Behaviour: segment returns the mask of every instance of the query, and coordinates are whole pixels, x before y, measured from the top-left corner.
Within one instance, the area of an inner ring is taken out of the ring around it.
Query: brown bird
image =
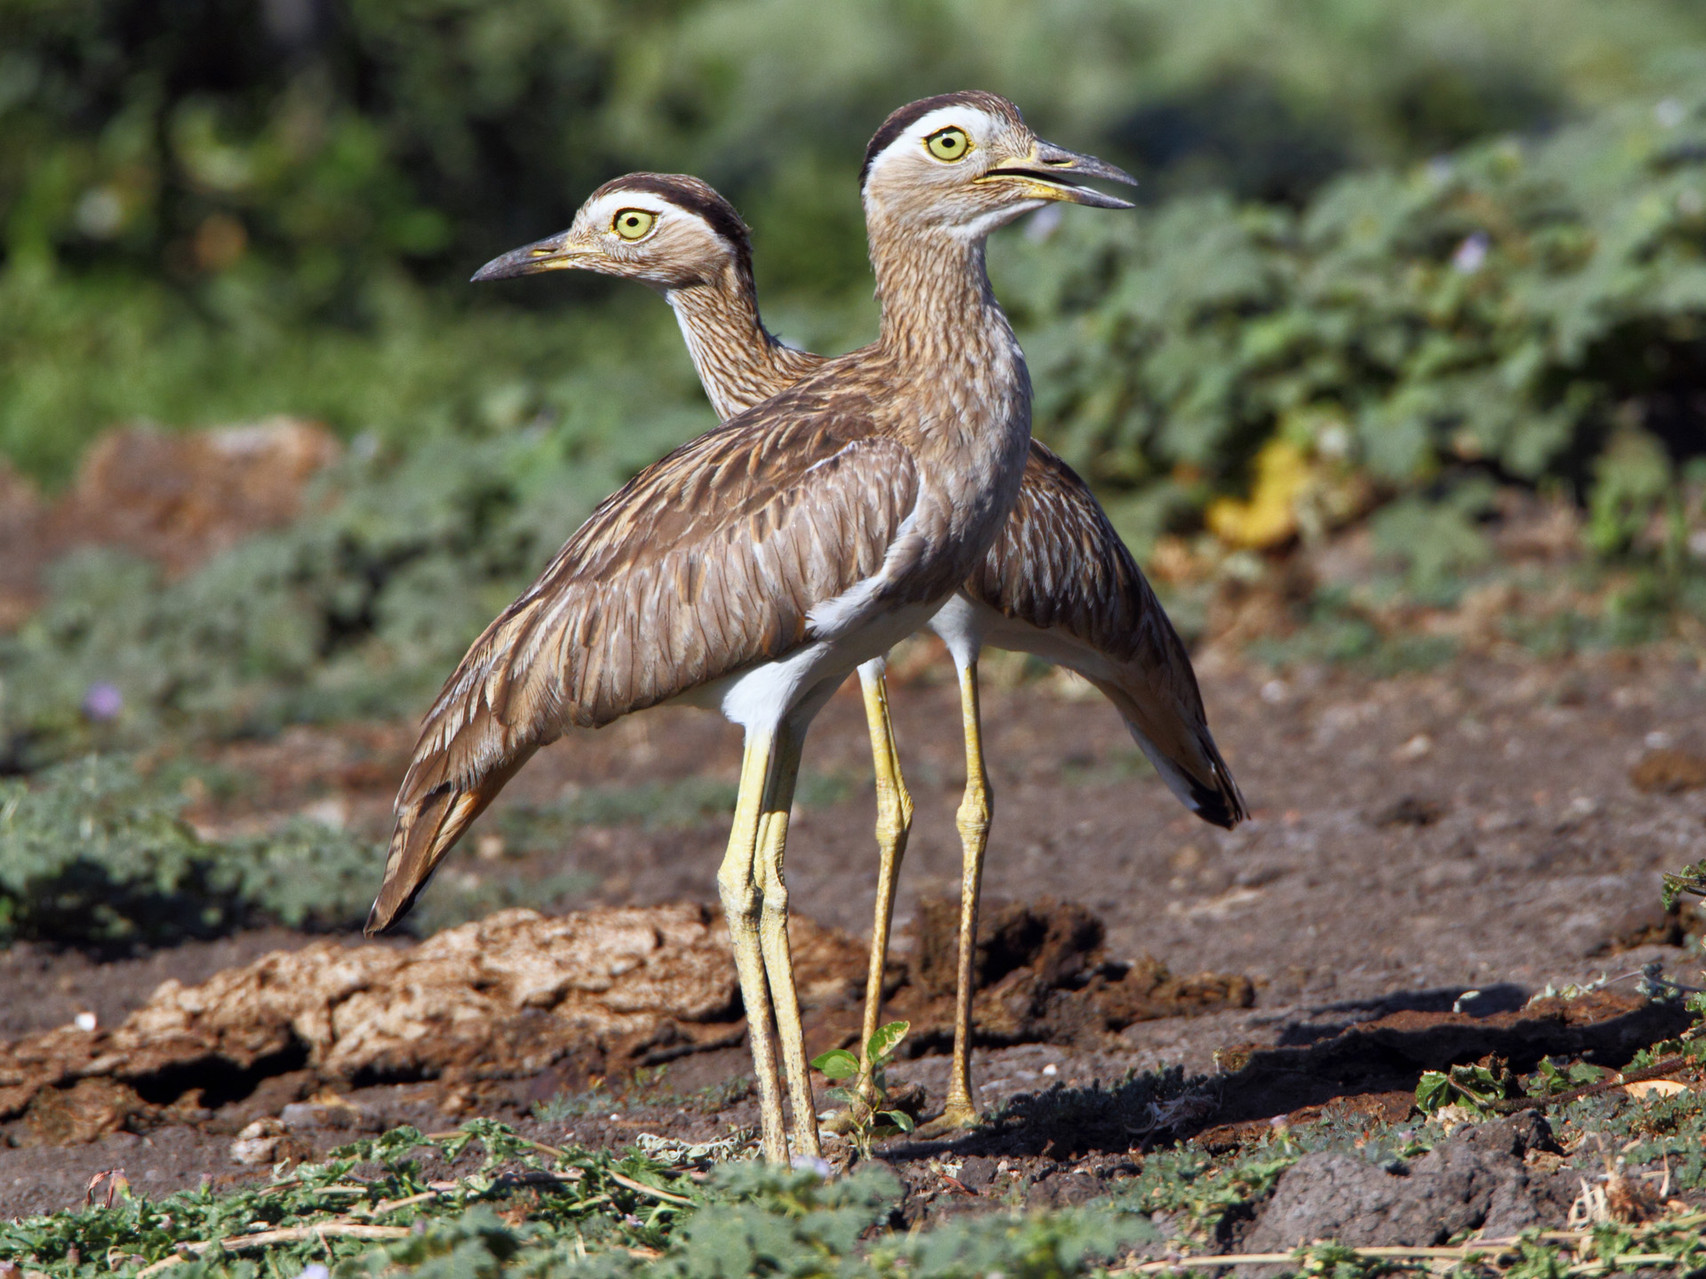
[[[1196,679],[1183,644],[1087,485],[1054,453],[1033,439],[1014,511],[958,597],[930,621],[962,658],[968,647],[974,656],[960,665],[961,689],[975,698],[975,653],[978,643],[1032,653],[1080,671],[1117,706],[1137,742],[1181,801],[1206,821],[1231,828],[1247,815],[1242,797],[1210,734]],[[587,199],[568,230],[497,258],[474,275],[480,281],[577,268],[640,281],[658,290],[674,309],[705,390],[720,417],[731,418],[824,365],[826,358],[781,344],[764,327],[757,308],[749,231],[732,206],[704,182],[690,176],[640,173],[607,182]],[[880,865],[862,1044],[877,1028],[894,889],[910,819],[910,803],[899,775],[880,659],[861,667],[878,781]],[[963,944],[956,1007],[956,1051],[945,1122],[957,1126],[975,1118],[969,1075],[970,949]],[[969,837],[961,941],[975,936],[976,900],[983,841]],[[967,733],[969,798],[962,812],[977,820],[981,759],[975,735]],[[976,727],[976,702],[969,702],[967,723]]]
[[[847,674],[929,620],[973,570],[999,532],[1017,496],[1029,442],[1031,388],[1021,352],[988,284],[983,247],[990,231],[1052,200],[1123,209],[1129,204],[1073,183],[1075,176],[1127,179],[1116,168],[1039,140],[1010,102],[986,93],[955,93],[912,104],[891,115],[869,144],[861,184],[882,320],[877,342],[823,366],[720,428],[675,450],[600,505],[533,585],[478,638],[428,713],[396,803],[397,825],[369,931],[394,925],[458,836],[533,753],[571,726],[596,727],[630,712],[669,702],[716,708],[746,733],[734,827],[718,878],[749,1022],[766,1158],[787,1160],[785,1121],[769,1027],[772,1009],[790,1096],[796,1152],[814,1157],[820,1149],[789,952],[783,852],[801,745],[811,719]]]

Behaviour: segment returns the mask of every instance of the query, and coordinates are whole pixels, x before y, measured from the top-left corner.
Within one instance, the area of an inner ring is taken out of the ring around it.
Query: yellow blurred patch
[[[1303,450],[1285,439],[1276,439],[1263,446],[1255,460],[1255,483],[1248,501],[1227,497],[1215,499],[1205,511],[1206,526],[1220,539],[1235,546],[1254,549],[1267,549],[1291,539],[1299,530],[1297,499],[1311,483],[1311,466]]]

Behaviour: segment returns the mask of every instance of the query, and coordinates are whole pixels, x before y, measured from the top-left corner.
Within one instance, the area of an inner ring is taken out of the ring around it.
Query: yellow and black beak
[[[996,165],[983,174],[979,182],[1015,183],[1027,198],[1061,201],[1108,209],[1131,209],[1132,203],[1076,183],[1075,179],[1094,178],[1135,186],[1136,180],[1119,168],[1091,156],[1071,151],[1039,139],[1035,143],[1029,155]]]
[[[563,232],[503,254],[484,265],[471,278],[472,283],[512,278],[579,266],[586,252],[572,240],[570,232]]]

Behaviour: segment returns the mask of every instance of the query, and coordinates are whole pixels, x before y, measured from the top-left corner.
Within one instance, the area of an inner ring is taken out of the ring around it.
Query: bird
[[[962,688],[975,693],[975,656],[965,661],[966,634],[988,646],[1032,653],[1080,672],[1109,697],[1169,788],[1202,820],[1230,829],[1248,816],[1245,801],[1210,731],[1188,652],[1138,566],[1087,484],[1055,453],[1033,438],[1016,504],[1001,532],[954,600],[930,622],[955,646]],[[587,198],[568,229],[505,254],[481,267],[474,280],[498,280],[574,268],[639,281],[660,292],[677,317],[692,360],[717,415],[727,421],[820,368],[827,358],[781,343],[764,326],[757,306],[750,231],[732,205],[703,180],[684,174],[634,173],[606,182]],[[881,658],[860,667],[877,776],[879,868],[877,897],[860,1046],[868,1045],[880,1021],[882,982],[899,865],[904,855],[911,804],[899,772]],[[965,939],[974,938],[981,865],[968,865],[963,899],[954,1063],[940,1128],[966,1127],[977,1115],[970,1080],[971,953]]]
[[[992,231],[1053,201],[1129,210],[1130,203],[1081,184],[1084,178],[1130,181],[1117,167],[1039,139],[1011,101],[978,90],[921,99],[890,114],[869,143],[859,181],[882,320],[874,343],[825,363],[784,390],[656,461],[596,508],[532,585],[478,636],[427,713],[397,798],[383,882],[367,921],[370,934],[395,926],[459,836],[534,753],[572,726],[594,728],[645,708],[671,703],[716,709],[743,731],[743,757],[729,844],[717,877],[749,1027],[765,1159],[787,1163],[789,1126],[781,1098],[785,1076],[796,1157],[822,1158],[788,943],[784,862],[788,817],[806,728],[842,680],[932,617],[974,569],[1016,501],[1030,439],[1031,384],[1020,347],[987,279],[984,242]],[[772,1014],[782,1063],[769,1039]]]

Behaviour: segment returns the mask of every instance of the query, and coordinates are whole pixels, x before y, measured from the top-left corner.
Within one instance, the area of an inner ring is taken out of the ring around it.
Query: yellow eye
[[[652,229],[656,222],[656,214],[638,209],[623,209],[616,213],[612,222],[612,230],[621,238],[628,241],[637,241],[645,237]]]
[[[964,130],[956,126],[951,126],[942,129],[931,135],[925,141],[926,148],[933,157],[946,162],[955,162],[964,158],[971,149],[971,141]]]

